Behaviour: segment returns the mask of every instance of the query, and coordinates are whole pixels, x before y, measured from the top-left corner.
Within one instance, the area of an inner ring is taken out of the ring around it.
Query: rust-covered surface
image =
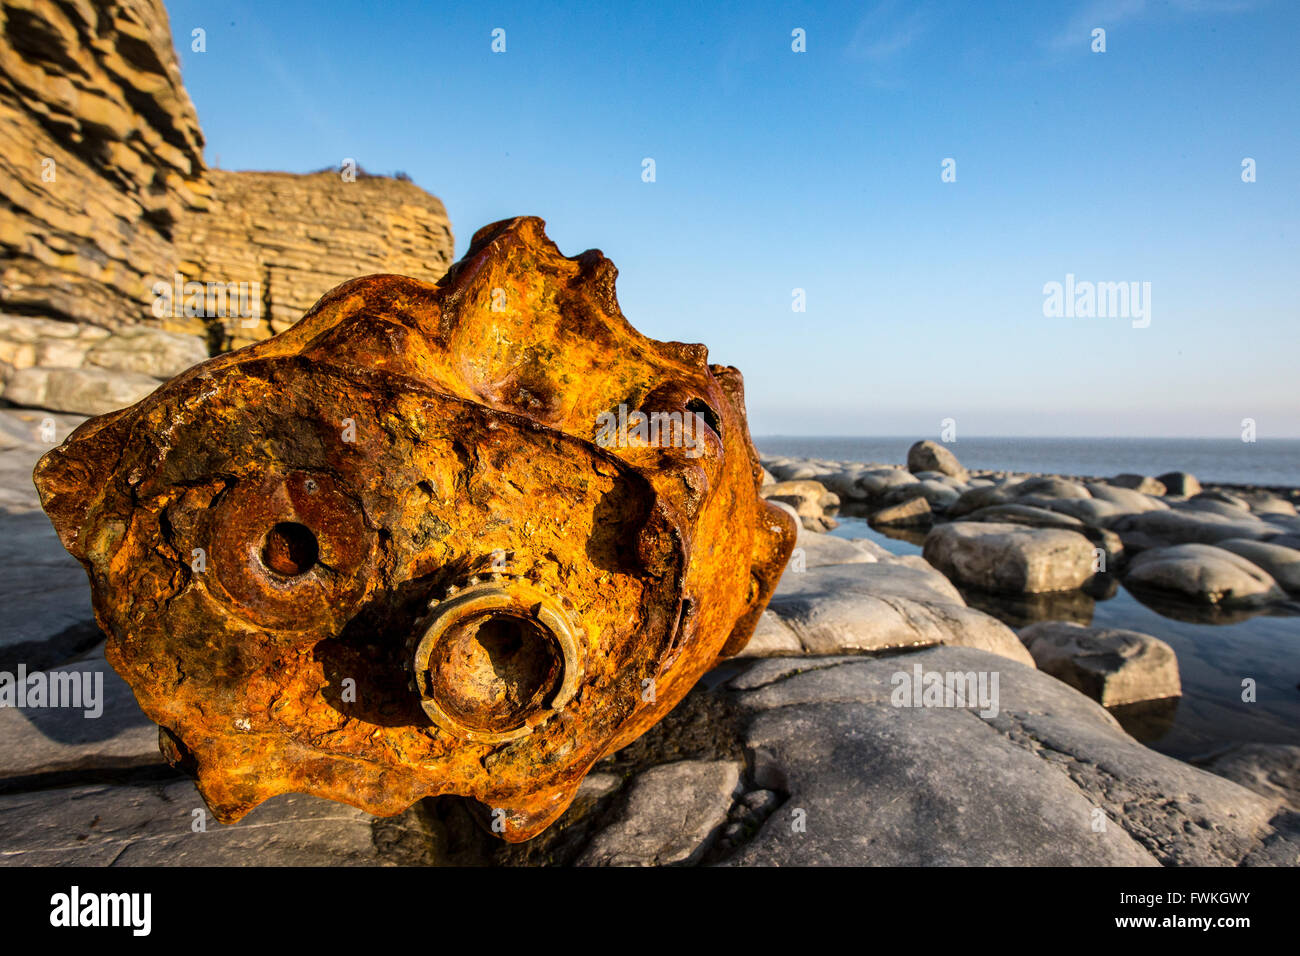
[[[481,229],[466,256],[436,285],[392,274],[355,279],[329,292],[294,326],[274,338],[195,366],[134,407],[88,421],[38,464],[34,478],[65,547],[87,567],[109,660],[163,731],[164,753],[196,774],[204,798],[221,821],[234,821],[274,794],[293,791],[321,795],[388,816],[427,796],[456,793],[483,803],[508,841],[528,839],[561,815],[593,762],[638,737],[675,705],[707,668],[745,645],[793,546],[794,522],[756,495],[760,469],[748,434],[740,373],[708,362],[704,346],[648,340],[624,320],[615,297],[615,267],[597,251],[564,258],[535,218],[516,218]],[[656,416],[658,439],[636,413]]]

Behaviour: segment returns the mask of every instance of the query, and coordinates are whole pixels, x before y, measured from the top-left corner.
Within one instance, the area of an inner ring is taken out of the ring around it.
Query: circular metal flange
[[[584,671],[577,628],[561,603],[537,586],[519,579],[494,575],[493,581],[450,589],[447,599],[433,602],[410,660],[415,684],[423,710],[438,727],[470,742],[501,743],[522,739],[565,707],[576,693]]]

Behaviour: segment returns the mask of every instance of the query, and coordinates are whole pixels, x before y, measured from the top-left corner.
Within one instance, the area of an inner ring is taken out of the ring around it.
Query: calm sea
[[[1300,486],[1300,439],[1261,439],[1250,444],[1236,439],[1110,438],[1017,438],[963,437],[947,445],[965,467],[978,469],[1104,477],[1126,472],[1153,475],[1179,470],[1194,473],[1202,483],[1225,483]],[[762,454],[854,461],[904,464],[908,448],[917,439],[905,437],[791,436],[755,437],[755,444]]]

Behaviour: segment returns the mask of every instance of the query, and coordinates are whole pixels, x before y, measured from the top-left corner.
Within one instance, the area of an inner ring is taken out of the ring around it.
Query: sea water
[[[1300,486],[1300,439],[1259,439],[1250,443],[1236,438],[1032,438],[962,437],[945,445],[970,469],[1103,477],[1129,472],[1153,476],[1172,471],[1188,471],[1204,483]],[[904,465],[909,447],[918,437],[768,436],[754,439],[760,454]]]

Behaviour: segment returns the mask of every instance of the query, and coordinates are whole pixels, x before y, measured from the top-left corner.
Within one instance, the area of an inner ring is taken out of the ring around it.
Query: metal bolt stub
[[[437,726],[470,742],[503,743],[526,737],[574,698],[584,671],[576,627],[560,602],[534,585],[516,578],[448,590],[448,598],[432,604],[410,662],[422,708]]]

